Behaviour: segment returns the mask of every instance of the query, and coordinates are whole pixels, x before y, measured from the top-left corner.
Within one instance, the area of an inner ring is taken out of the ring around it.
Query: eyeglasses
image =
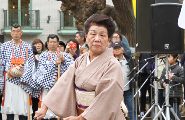
[[[114,37],[111,38],[120,38],[116,36]]]

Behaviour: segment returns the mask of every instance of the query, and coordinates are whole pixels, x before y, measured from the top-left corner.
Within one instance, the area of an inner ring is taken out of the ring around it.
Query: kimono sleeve
[[[44,104],[54,113],[62,118],[70,116],[76,116],[77,114],[76,109],[76,105],[75,88],[74,82],[75,64],[72,64],[68,69],[59,79],[53,87],[44,98],[43,101]]]
[[[1,95],[3,90],[4,84],[4,68],[2,56],[1,50],[1,46],[0,49],[0,93]]]
[[[36,76],[35,78],[37,83],[42,87],[46,88],[48,90],[52,88],[54,84],[57,73],[57,67],[55,65],[55,61],[48,61],[46,58],[46,54],[41,54],[40,57],[38,66],[36,72]]]
[[[124,87],[123,75],[121,67],[118,62],[117,64],[111,63],[105,70],[106,72],[104,73],[97,86],[95,90],[95,94],[96,94],[94,99],[90,106],[81,114],[85,119],[90,120],[101,120],[118,119],[117,116],[122,116],[123,113],[121,113],[120,104],[122,100],[123,96],[123,85]]]
[[[74,61],[68,54],[68,53],[63,52],[61,53],[65,59],[65,62],[63,63],[61,63],[61,73],[63,73],[68,69],[70,65],[74,63]]]
[[[28,58],[25,64],[23,75],[21,76],[19,81],[22,82],[29,84],[30,84],[30,82],[32,79],[33,69],[32,68],[34,67],[31,67],[35,65],[32,49],[30,45],[28,48]]]

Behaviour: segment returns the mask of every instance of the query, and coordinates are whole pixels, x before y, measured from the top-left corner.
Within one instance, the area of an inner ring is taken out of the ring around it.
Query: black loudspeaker
[[[174,54],[183,53],[184,49],[184,36],[183,31],[178,25],[178,19],[181,9],[181,7],[182,5],[178,3],[160,3],[156,4],[152,4],[151,7],[151,53],[160,54]]]
[[[4,35],[0,35],[0,43],[4,43]]]
[[[136,3],[136,39],[135,43],[136,43],[135,49],[136,47],[136,52],[151,52],[151,45],[150,47],[151,41],[151,31],[149,30],[151,30],[150,26],[151,28],[150,21],[150,5],[155,3],[155,0],[137,0]]]

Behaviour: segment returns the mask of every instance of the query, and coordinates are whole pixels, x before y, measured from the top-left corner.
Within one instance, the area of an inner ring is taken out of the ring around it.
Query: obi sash
[[[87,91],[83,89],[77,88],[75,89],[76,95],[76,103],[78,115],[81,115],[79,114],[83,113],[84,110],[89,107],[95,97],[95,91]]]

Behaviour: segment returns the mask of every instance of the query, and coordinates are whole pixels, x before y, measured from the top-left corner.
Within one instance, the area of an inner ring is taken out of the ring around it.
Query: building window
[[[74,17],[72,16],[74,15],[72,15],[70,10],[68,10],[68,12],[67,10],[65,14],[64,12],[64,27],[75,27],[75,22],[74,24],[75,20]]]
[[[9,12],[8,16],[9,20],[9,25],[11,26],[15,23],[17,23],[21,25],[22,26],[30,26],[30,20],[32,16],[30,15],[32,14],[30,10],[30,0],[8,0],[8,8]]]
[[[59,13],[60,13],[60,29],[58,30],[57,31],[58,34],[63,35],[75,35],[77,31],[77,29],[75,25],[75,19],[71,13],[69,9],[68,12],[67,10],[64,14],[61,10]]]

